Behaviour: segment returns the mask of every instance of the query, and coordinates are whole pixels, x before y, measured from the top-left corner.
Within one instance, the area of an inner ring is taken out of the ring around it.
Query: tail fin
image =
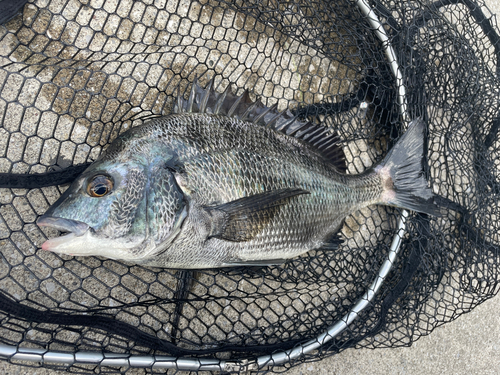
[[[416,119],[411,122],[406,132],[389,152],[381,163],[375,167],[375,171],[381,176],[385,190],[382,197],[382,203],[436,216],[440,216],[440,210],[434,203],[432,190],[427,186],[427,182],[423,173],[423,148],[425,125],[421,119]]]

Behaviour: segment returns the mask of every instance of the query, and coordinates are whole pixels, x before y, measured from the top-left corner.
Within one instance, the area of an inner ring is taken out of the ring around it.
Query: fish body
[[[231,92],[217,93],[210,86],[205,91],[195,83],[187,101],[179,97],[175,113],[149,121],[120,135],[101,156],[68,189],[38,222],[39,226],[51,226],[70,233],[47,241],[42,245],[43,249],[71,255],[96,255],[143,265],[185,269],[210,268],[240,265],[275,264],[326,244],[339,229],[346,216],[363,207],[374,204],[394,205],[432,214],[438,213],[432,202],[432,194],[422,174],[423,134],[424,126],[421,120],[414,121],[407,132],[379,165],[360,175],[345,174],[345,162],[338,138],[326,128],[298,120],[289,113],[279,113],[249,99],[247,93],[237,98]]]

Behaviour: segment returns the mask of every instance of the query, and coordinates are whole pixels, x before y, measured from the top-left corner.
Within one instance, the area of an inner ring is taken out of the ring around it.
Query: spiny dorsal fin
[[[185,100],[179,92],[173,113],[208,113],[222,115],[272,128],[287,135],[306,142],[315,149],[341,172],[346,172],[345,156],[341,146],[339,136],[329,128],[306,121],[302,121],[288,110],[281,112],[277,111],[277,104],[270,107],[265,106],[260,100],[252,101],[247,90],[240,96],[235,95],[229,87],[222,93],[217,93],[214,88],[214,79],[210,80],[205,90],[200,86],[196,77],[191,88],[188,100]]]

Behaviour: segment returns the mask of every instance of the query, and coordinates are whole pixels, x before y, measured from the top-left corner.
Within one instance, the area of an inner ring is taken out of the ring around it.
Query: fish
[[[140,265],[178,269],[205,269],[238,266],[266,266],[278,264],[312,250],[336,243],[341,225],[347,216],[368,205],[383,205],[394,206],[439,217],[439,209],[423,172],[425,122],[419,118],[415,119],[382,161],[360,174],[348,174],[342,140],[332,129],[297,117],[288,110],[279,112],[276,105],[267,108],[260,100],[251,100],[248,90],[238,97],[229,87],[223,92],[216,92],[213,79],[203,88],[195,81],[186,99],[179,93],[172,114],[152,119],[119,135],[99,157],[70,186],[37,222],[40,227],[51,227],[67,234],[43,242],[41,249],[73,256],[98,256]]]

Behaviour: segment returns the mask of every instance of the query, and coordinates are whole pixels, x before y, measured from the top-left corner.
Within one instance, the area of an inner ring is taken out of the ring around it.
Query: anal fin
[[[340,245],[345,241],[342,237],[340,232],[337,232],[328,238],[324,243],[319,249],[324,250],[333,251],[338,249]]]

